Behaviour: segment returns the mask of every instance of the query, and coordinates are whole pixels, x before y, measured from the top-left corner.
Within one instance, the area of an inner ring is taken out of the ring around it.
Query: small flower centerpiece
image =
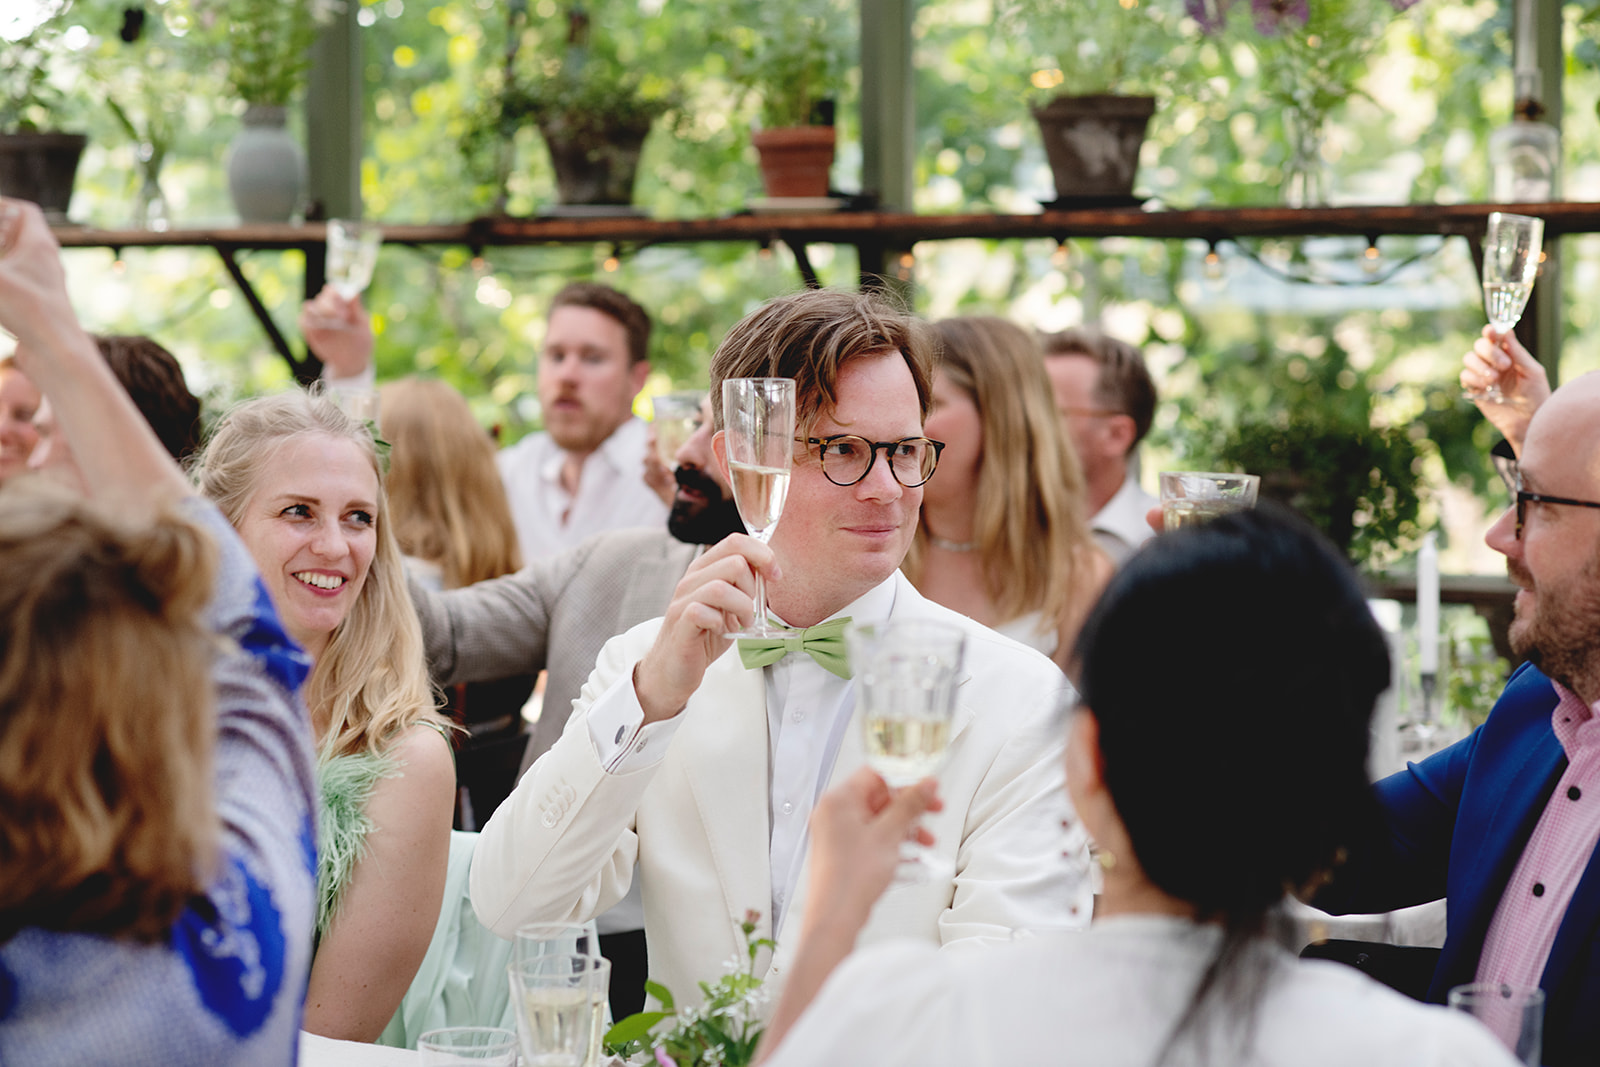
[[[759,951],[776,947],[770,939],[754,937],[760,914],[750,910],[740,925],[745,941],[745,957],[729,959],[725,974],[715,982],[700,982],[704,1000],[699,1007],[677,1009],[671,992],[656,983],[646,982],[646,991],[660,1003],[660,1010],[637,1013],[617,1022],[605,1035],[606,1051],[631,1063],[657,1067],[746,1067],[753,1062],[759,1040],[766,1029],[759,1016],[767,998],[755,969]],[[673,1019],[672,1027],[659,1035],[653,1032],[659,1024]]]

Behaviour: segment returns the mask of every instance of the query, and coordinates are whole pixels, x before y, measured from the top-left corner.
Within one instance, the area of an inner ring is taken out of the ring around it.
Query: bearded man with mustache
[[[1447,934],[1427,998],[1441,1003],[1452,986],[1472,982],[1541,987],[1546,995],[1543,1063],[1552,1067],[1600,1061],[1600,861],[1594,854],[1600,835],[1600,580],[1600,374],[1591,372],[1554,391],[1532,416],[1512,474],[1513,504],[1489,530],[1486,543],[1506,556],[1509,575],[1518,587],[1510,643],[1525,658],[1485,723],[1469,737],[1376,785],[1388,825],[1383,839],[1351,856],[1313,903],[1335,913],[1385,911],[1441,898],[1448,900]],[[1469,355],[1461,378],[1504,380],[1507,395],[1527,394],[1543,385],[1543,370],[1530,377],[1531,358],[1513,338]],[[1526,416],[1507,430],[1513,444]]]

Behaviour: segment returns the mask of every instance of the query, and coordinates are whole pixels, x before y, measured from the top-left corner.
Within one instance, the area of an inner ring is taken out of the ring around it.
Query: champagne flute
[[[376,224],[362,221],[333,219],[326,223],[326,272],[329,284],[346,300],[352,299],[365,290],[370,283],[382,241],[382,230]]]
[[[1541,218],[1493,211],[1488,218],[1488,226],[1483,247],[1483,266],[1482,281],[1486,311],[1491,327],[1502,336],[1512,330],[1518,322],[1529,299],[1540,262],[1544,223]],[[1465,394],[1472,400],[1502,404],[1509,402],[1497,384],[1492,384],[1485,389]]]
[[[950,741],[956,689],[960,681],[965,635],[956,625],[928,620],[909,619],[851,623],[845,633],[856,697],[857,711],[863,725],[866,763],[894,789],[902,789],[938,772]],[[908,839],[902,846],[897,881],[904,883],[953,876],[953,867],[920,844]]]
[[[783,510],[792,467],[796,419],[794,379],[783,378],[736,378],[723,381],[724,437],[734,501],[749,534],[765,544],[769,541]],[[784,635],[787,631],[768,622],[764,577],[757,571],[754,616],[750,627],[724,636],[765,638]]]

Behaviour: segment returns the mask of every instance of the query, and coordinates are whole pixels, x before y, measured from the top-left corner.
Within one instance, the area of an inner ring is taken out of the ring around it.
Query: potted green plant
[[[1261,475],[1260,496],[1286,504],[1314,523],[1357,564],[1383,563],[1409,550],[1421,533],[1418,518],[1419,455],[1415,444],[1402,428],[1380,429],[1329,406],[1301,406],[1282,418],[1247,419],[1228,433],[1217,456],[1226,467]]]
[[[67,96],[51,78],[53,65],[67,56],[61,38],[66,26],[70,0],[51,10],[40,7],[38,21],[16,40],[0,36],[0,188],[6,195],[37,202],[53,222],[65,222],[78,165],[87,140],[85,135],[52,128],[68,108]]]
[[[527,5],[511,4],[507,10],[507,44],[503,66],[487,78],[484,105],[469,123],[463,146],[471,156],[488,147],[496,153],[497,210],[504,210],[515,133],[525,125],[536,125],[548,150],[556,182],[559,213],[613,213],[630,211],[642,148],[656,120],[679,105],[669,80],[638,57],[625,63],[614,35],[592,35],[590,9],[576,2],[554,17],[530,22]],[[602,23],[614,31],[619,27],[609,11],[603,13]]]
[[[310,49],[323,25],[330,21],[340,6],[329,0],[186,0],[189,6],[182,16],[192,23],[195,40],[210,47],[219,60],[229,92],[244,105],[243,128],[230,147],[227,170],[230,194],[243,222],[287,222],[300,207],[305,187],[304,153],[287,129],[288,104],[304,86],[310,62]]]
[[[830,170],[836,146],[832,106],[844,84],[855,24],[854,6],[831,0],[792,0],[782,3],[742,0],[735,5],[729,65],[736,81],[759,98],[761,126],[751,134],[759,156],[766,196],[774,198],[820,198],[828,196]]]
[[[1014,40],[1027,42],[1031,60],[1028,83],[1037,101],[1032,107],[1054,177],[1058,200],[1072,205],[1128,199],[1132,195],[1140,151],[1158,96],[1176,85],[1193,43],[1192,23],[1174,0],[998,0],[995,11],[996,30]]]

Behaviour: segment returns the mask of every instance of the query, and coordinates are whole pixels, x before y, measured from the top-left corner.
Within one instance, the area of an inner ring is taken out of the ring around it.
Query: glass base
[[[730,639],[752,638],[759,639],[766,639],[779,638],[791,636],[797,632],[792,629],[767,622],[759,624],[753,622],[750,626],[734,631],[724,633],[724,637]]]

